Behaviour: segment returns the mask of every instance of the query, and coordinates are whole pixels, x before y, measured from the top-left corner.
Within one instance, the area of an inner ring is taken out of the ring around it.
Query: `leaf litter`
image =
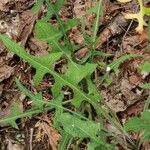
[[[129,26],[129,22],[125,19],[121,13],[123,8],[128,12],[132,6],[135,6],[134,11],[136,10],[137,5],[131,2],[125,8],[123,4],[121,8],[117,3],[107,2],[106,5],[108,8],[104,11],[106,11],[102,20],[102,27],[100,28],[99,35],[100,39],[97,44],[97,49],[102,49],[106,52],[113,54],[114,55],[102,60],[109,64],[120,57],[125,54],[130,54],[135,53],[144,55],[146,60],[150,59],[149,58],[149,53],[144,51],[147,44],[148,39],[146,33],[146,32],[140,35],[134,33],[132,29],[136,24],[135,21],[127,33],[125,29]],[[111,75],[112,84],[99,86],[102,90],[102,93],[107,104],[120,116],[122,116],[121,121],[124,122],[136,111],[135,115],[139,115],[141,109],[141,105],[145,105],[140,102],[148,96],[148,92],[141,89],[139,85],[143,84],[148,77],[142,78],[140,73],[137,68],[137,64],[141,64],[144,62],[140,58],[134,59],[123,62],[119,69],[121,73],[117,77],[113,72]],[[37,20],[39,16],[33,16],[30,9],[33,4],[32,0],[30,3],[25,0],[16,1],[18,6],[20,6],[21,16],[18,12],[15,13],[17,20],[14,25],[11,22],[11,17],[9,10],[9,5],[13,6],[13,4],[9,4],[5,9],[5,6],[9,1],[0,4],[0,9],[5,12],[8,11],[9,13],[5,15],[10,19],[8,22],[5,18],[2,18],[2,21],[6,20],[2,27],[0,29],[1,33],[4,33],[8,35],[13,39],[20,42],[24,47],[27,47],[30,52],[38,56],[45,55],[49,50],[46,43],[42,43],[33,37],[33,34],[35,34],[34,25]],[[30,67],[26,63],[18,62],[19,66],[13,65],[16,61],[17,58],[13,55],[7,58],[9,60],[7,64],[5,60],[0,68],[0,91],[0,97],[4,102],[8,102],[10,106],[16,101],[16,96],[10,96],[8,90],[12,91],[16,88],[13,83],[9,83],[9,89],[5,89],[6,84],[16,75],[20,77],[23,81],[30,89],[36,93],[37,91],[32,82],[31,79],[34,73],[32,72]],[[68,0],[65,4],[60,14],[63,20],[67,20],[69,17],[73,16],[79,18],[85,15],[86,8],[92,5],[95,1],[89,1],[87,2],[79,0],[74,2]],[[46,144],[47,149],[42,141],[42,143],[47,150],[48,146],[54,147],[51,149],[57,149],[57,137],[59,140],[59,135],[56,131],[56,136],[55,143],[52,142],[51,134],[53,129],[50,123],[40,122],[44,132],[47,135],[46,140],[50,139],[49,145]],[[81,30],[80,28],[74,27],[70,32],[69,30],[70,39],[73,43],[82,44],[84,38],[80,34]],[[76,58],[79,60],[86,57],[87,51],[86,45],[81,47],[77,48]],[[26,132],[24,131],[25,136],[29,137],[28,132],[32,123],[33,129],[39,122],[34,118],[27,125],[28,131]],[[16,103],[21,107],[21,111],[24,111],[23,107],[26,107],[23,105],[28,105],[28,98],[22,97],[24,98]],[[90,30],[92,21],[87,20],[86,24],[87,28],[87,34],[91,36]],[[68,123],[65,127],[65,130],[73,135],[75,135],[74,131],[72,131]],[[43,85],[47,82],[52,85],[53,77],[46,78],[45,76],[46,81]],[[2,136],[5,140],[10,135],[4,131],[2,131]],[[121,133],[112,127],[109,126],[109,131]],[[7,51],[3,50],[0,59],[6,57],[6,52]],[[75,117],[74,120],[74,124],[83,123]],[[48,90],[48,86],[43,90],[47,95],[51,95]],[[66,119],[70,117],[68,114],[62,114],[62,118]],[[4,115],[7,116],[11,110],[9,106]],[[19,67],[22,67],[22,70],[26,70],[30,75],[25,72],[19,72],[20,68]],[[35,138],[33,144],[35,149],[38,149],[34,143],[38,143]],[[116,9],[108,9],[111,4]],[[90,15],[88,19],[92,20],[95,17]],[[21,142],[26,147],[28,146],[24,143],[28,141]],[[101,60],[101,57],[97,57],[99,58],[95,61]],[[22,126],[21,128],[24,130],[26,128]],[[107,13],[112,15],[105,16]],[[148,147],[146,143],[144,148]],[[122,35],[124,35],[124,39],[122,39]],[[13,72],[17,70],[17,74]],[[99,72],[97,72],[97,76],[99,76]],[[18,94],[17,95],[17,97],[21,97]],[[41,88],[42,84],[38,87]],[[104,72],[103,68],[101,72]],[[133,107],[135,104],[137,107]],[[43,118],[40,116],[40,120]],[[66,122],[64,120],[64,125]],[[18,140],[14,138],[13,140]]]

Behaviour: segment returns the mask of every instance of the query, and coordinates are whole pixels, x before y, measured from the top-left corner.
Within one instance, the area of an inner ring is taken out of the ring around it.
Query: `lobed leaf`
[[[114,71],[117,76],[119,72],[119,66],[125,61],[132,58],[141,57],[140,55],[136,54],[127,54],[125,55],[124,55],[117,59],[107,66],[109,69],[109,71],[113,70]]]
[[[38,20],[35,26],[35,33],[37,38],[42,41],[50,43],[54,41],[56,42],[57,41],[63,36],[63,33],[59,28],[52,25],[51,24],[44,21],[39,20],[39,22]],[[77,19],[69,19],[64,25],[65,32],[69,30],[75,26],[79,24],[79,20]]]
[[[36,57],[29,54],[22,48],[19,45],[12,41],[8,38],[6,36],[0,35],[0,38],[9,50],[10,50],[16,54],[20,57],[27,61],[36,69],[36,73],[34,77],[34,81],[37,86],[41,81],[44,75],[48,73],[52,75],[53,75],[54,79],[55,79],[55,83],[52,90],[53,92],[53,96],[56,97],[59,95],[63,86],[68,86],[72,89],[74,93],[74,97],[73,99],[75,102],[76,107],[79,107],[82,101],[87,101],[92,104],[96,103],[95,102],[89,95],[85,93],[79,88],[77,84],[84,78],[88,75],[92,75],[90,74],[95,70],[97,65],[96,64],[92,64],[80,65],[76,64],[77,68],[76,66],[75,68],[73,64],[69,62],[68,65],[68,69],[66,73],[64,74],[63,75],[58,73],[54,70],[53,65],[57,59],[58,60],[62,55],[62,53],[61,52],[55,53],[50,53],[49,55],[41,57]],[[97,101],[99,100],[98,98]]]
[[[20,110],[19,110],[17,105],[15,104],[14,104],[9,115],[5,117],[1,118],[0,119],[0,124],[5,124],[10,125],[14,128],[18,129],[18,126],[16,122],[17,120],[18,119],[26,117],[30,117],[34,114],[37,114],[43,111],[39,110],[36,110],[32,109],[25,112],[20,112]]]
[[[125,130],[127,131],[142,132],[143,130],[144,134],[148,134],[149,136],[146,136],[150,138],[150,115],[150,111],[145,111],[145,113],[144,111],[138,119],[138,117],[134,117],[129,120],[125,125]]]
[[[60,115],[58,119],[59,123],[60,121],[62,125],[64,130],[68,133],[74,137],[85,138],[91,137],[97,141],[97,136],[96,136],[98,131],[100,131],[100,124],[92,122],[93,121],[88,121],[82,120],[79,118],[78,118],[75,116],[68,113],[64,113],[60,114]]]

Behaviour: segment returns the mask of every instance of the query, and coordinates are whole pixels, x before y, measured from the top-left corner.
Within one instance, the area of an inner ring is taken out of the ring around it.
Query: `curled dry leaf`
[[[70,37],[71,42],[79,44],[82,44],[84,40],[83,35],[81,34],[79,29],[77,28],[79,27],[75,27],[71,30],[71,34],[70,32],[69,39]]]
[[[75,58],[78,60],[80,60],[88,55],[89,51],[87,47],[83,47],[85,48],[82,48],[75,53]]]

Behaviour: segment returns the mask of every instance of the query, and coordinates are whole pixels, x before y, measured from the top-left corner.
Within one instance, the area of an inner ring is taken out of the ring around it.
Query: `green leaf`
[[[68,86],[72,89],[74,93],[74,97],[73,98],[75,102],[76,103],[74,103],[76,107],[79,107],[82,101],[87,101],[90,103],[95,105],[94,102],[90,95],[90,98],[87,94],[82,91],[81,90],[77,84],[84,78],[88,75],[89,76],[95,70],[97,65],[93,64],[80,65],[73,63],[78,67],[75,67],[70,61],[68,64],[68,69],[66,73],[64,74],[60,74],[55,71],[53,67],[54,62],[59,59],[62,55],[62,53],[61,52],[55,53],[51,53],[46,56],[40,57],[36,57],[29,54],[22,48],[17,44],[5,36],[0,35],[0,38],[6,46],[9,49],[20,57],[27,61],[35,68],[36,68],[36,73],[34,77],[34,81],[37,86],[41,81],[44,75],[48,73],[54,76],[55,83],[53,87],[53,96],[56,97],[59,95],[63,86]]]
[[[97,3],[98,6],[96,14],[96,18],[93,28],[93,37],[92,35],[93,39],[92,37],[93,44],[92,46],[93,48],[94,51],[96,47],[96,45],[97,34],[99,27],[99,23],[100,17],[102,14],[102,0],[99,0],[98,5]]]
[[[141,57],[140,55],[136,54],[127,54],[123,56],[122,56],[116,60],[112,62],[112,63],[107,66],[108,68],[109,66],[109,71],[113,70],[117,76],[119,72],[119,66],[125,61],[132,58]]]
[[[37,13],[40,9],[42,6],[44,2],[44,0],[37,0],[37,1],[32,8],[32,11],[35,13]]]
[[[16,123],[17,118],[18,119],[17,115],[18,117],[21,113],[20,110],[19,110],[17,105],[15,103],[14,106],[12,108],[10,115],[1,119],[0,118],[0,123],[3,123],[11,125],[12,127],[18,129],[18,125]]]
[[[64,3],[64,0],[56,0],[55,4],[52,4],[53,9],[51,9],[47,3],[47,0],[46,3],[48,6],[48,10],[44,18],[44,19],[41,20],[45,21],[49,21],[51,18],[55,13],[59,13],[59,12],[61,9]]]
[[[63,36],[63,32],[61,30],[54,26],[49,23],[48,23],[44,21],[37,21],[36,25],[35,26],[35,33],[38,39],[42,41],[50,43],[54,41],[56,42],[57,41]],[[69,30],[73,27],[79,24],[79,20],[75,19],[69,19],[65,25],[64,23],[64,26],[65,32]]]
[[[150,83],[147,83],[140,86],[140,87],[145,89],[149,89],[150,91]]]
[[[16,78],[16,83],[21,92],[32,100],[33,103],[31,104],[36,108],[37,108],[41,110],[43,109],[45,104],[47,104],[47,102],[43,100],[42,93],[40,93],[34,94],[23,86],[21,82],[17,79]]]
[[[87,147],[88,145],[87,150],[115,150],[111,145],[107,147],[105,146],[103,146],[93,141],[92,141],[87,145]]]
[[[66,23],[64,25],[64,30],[67,31],[80,24],[80,20],[78,19],[68,19]]]
[[[72,138],[71,135],[70,135],[64,131],[62,131],[61,134],[62,137],[60,142],[58,146],[58,150],[63,150],[67,149],[67,146],[71,138]]]
[[[36,25],[35,26],[35,33],[38,39],[45,42],[50,42],[54,40],[58,41],[63,35],[61,31],[58,31],[60,30],[56,27],[55,27],[49,23],[42,21],[37,21]]]
[[[18,124],[17,126],[16,120],[22,118],[26,117],[30,117],[34,114],[37,114],[41,112],[41,110],[32,110],[32,109],[25,112],[21,112],[18,108],[19,107],[15,104],[14,104],[11,111],[9,115],[3,118],[0,118],[0,124],[6,124],[10,125],[14,128],[18,129]]]
[[[58,12],[59,12],[62,7],[64,3],[64,0],[56,0],[56,2],[54,6],[55,11]]]
[[[145,113],[144,111],[138,119],[138,117],[134,117],[129,120],[125,125],[125,130],[128,131],[140,132],[144,131],[144,134],[149,134],[150,136],[150,111],[145,111]]]
[[[12,41],[8,38],[6,36],[0,35],[0,38],[3,42],[7,48],[16,54],[20,57],[29,62],[30,62],[31,65],[35,68],[36,68],[36,73],[33,79],[36,86],[37,85],[41,82],[41,79],[42,81],[44,75],[50,72],[50,69],[48,68],[51,68],[52,73],[54,69],[52,68],[55,66],[53,66],[56,60],[61,59],[59,58],[63,55],[62,54],[61,52],[48,54],[47,56],[37,57],[31,55],[27,53],[26,52],[24,49],[14,42]]]
[[[109,146],[109,145],[98,139],[100,138],[97,136],[99,131],[100,131],[100,125],[99,123],[95,123],[92,121],[88,120],[84,120],[76,116],[72,115],[68,113],[63,113],[59,116],[58,120],[61,124],[61,125],[65,131],[73,137],[76,138],[89,138],[90,140],[95,142],[95,143],[105,147],[106,150]]]
[[[87,13],[93,13],[97,14],[97,13],[99,9],[99,3],[98,1],[95,5],[87,10]]]
[[[74,137],[86,138],[91,137],[97,141],[97,137],[96,136],[98,131],[100,131],[100,124],[97,123],[97,124],[91,121],[85,121],[80,119],[75,116],[72,115],[68,113],[63,113],[59,116],[59,120],[63,126],[63,129],[68,133]]]
[[[46,2],[48,6],[48,12],[46,12],[52,15],[56,13],[60,13],[59,12],[62,7],[64,3],[64,0],[56,0],[56,3],[55,4],[51,4],[50,2],[46,0]],[[51,7],[49,7],[49,2],[51,5]],[[52,6],[53,9],[51,9]]]
[[[93,43],[92,37],[88,35],[85,31],[83,31],[83,35],[84,41],[87,45],[91,46]]]
[[[140,66],[140,69],[143,71],[150,73],[150,63],[149,62],[145,62],[144,64]]]

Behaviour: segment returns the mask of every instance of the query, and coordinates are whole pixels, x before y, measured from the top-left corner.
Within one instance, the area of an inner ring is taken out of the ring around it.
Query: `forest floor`
[[[137,24],[136,20],[126,20],[121,12],[134,12],[139,9],[136,0],[126,4],[121,4],[114,0],[105,0],[103,3],[103,17],[100,18],[98,36],[100,40],[97,46],[97,50],[112,54],[108,57],[99,57],[95,58],[95,62],[100,61],[108,64],[114,61],[118,58],[126,54],[138,54],[144,56],[137,58],[125,61],[120,65],[118,77],[112,72],[111,77],[112,83],[108,86],[104,84],[96,83],[103,96],[106,103],[117,115],[121,123],[123,123],[131,117],[133,116],[137,116],[143,111],[144,103],[148,96],[148,90],[144,90],[140,87],[143,83],[150,82],[150,74],[141,73],[137,67],[146,60],[150,59],[148,32],[148,28],[144,26],[144,31],[140,34],[135,31]],[[30,102],[27,97],[22,94],[16,87],[15,82],[15,78],[17,77],[33,92],[42,91],[45,98],[48,99],[52,99],[52,95],[49,91],[49,87],[53,84],[50,76],[45,76],[42,82],[39,86],[35,87],[32,80],[33,76],[35,70],[28,64],[15,55],[7,51],[4,45],[1,42],[0,47],[0,118],[7,116],[10,112],[14,101],[16,101],[22,112],[30,106]],[[48,53],[48,47],[47,43],[42,43],[34,37],[34,26],[37,20],[43,17],[43,15],[47,9],[43,6],[39,12],[40,13],[33,14],[31,10],[35,2],[34,0],[0,0],[0,33],[6,34],[32,54],[40,56]],[[43,150],[56,149],[60,136],[58,132],[52,127],[52,122],[50,118],[54,115],[50,112],[47,112],[34,117],[30,119],[22,119],[18,121],[19,130],[13,129],[12,127],[5,125],[1,125],[0,132],[0,150]],[[85,13],[87,9],[95,4],[95,0],[66,0],[61,10],[60,14],[61,20],[66,20],[69,18],[81,18]],[[71,41],[76,44],[82,44],[83,38],[78,27],[74,27],[68,34]],[[75,52],[75,57],[79,60],[87,57],[88,53],[87,49],[84,47]],[[92,23],[93,15],[87,16],[85,23],[88,31]],[[150,146],[148,144],[144,145],[143,150],[150,150]],[[149,6],[149,2],[145,1],[145,5]],[[58,63],[58,69],[62,68]],[[134,137],[136,140],[137,136],[135,133]],[[99,74],[94,75],[98,78]],[[118,147],[119,150],[123,149]],[[55,24],[55,18],[53,21]]]

